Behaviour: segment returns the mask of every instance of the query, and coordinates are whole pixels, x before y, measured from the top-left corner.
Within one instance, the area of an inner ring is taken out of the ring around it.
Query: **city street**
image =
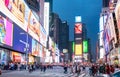
[[[46,72],[42,72],[39,70],[34,71],[30,73],[29,72],[25,70],[21,71],[10,71],[2,73],[2,75],[0,77],[78,77],[77,74],[70,74],[70,69],[68,69],[68,73],[66,74],[63,73],[64,71],[62,67],[55,67],[52,69],[47,69]],[[79,76],[80,77],[90,77],[88,73],[82,72],[81,73]]]
[[[71,71],[68,71],[68,74],[65,74],[63,73],[64,71],[62,67],[55,67],[52,69],[47,69],[46,72],[42,72],[39,70],[34,71],[30,73],[27,71],[26,70],[22,71],[10,71],[2,73],[2,75],[0,77],[69,77],[70,76],[69,72]]]

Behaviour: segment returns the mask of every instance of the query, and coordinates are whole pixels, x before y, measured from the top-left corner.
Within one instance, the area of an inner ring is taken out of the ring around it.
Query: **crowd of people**
[[[84,65],[80,63],[73,63],[73,64],[69,66],[69,64],[68,67],[70,67],[71,71],[71,73],[75,74],[76,72],[78,76],[79,74],[80,76],[80,73],[84,71],[85,72],[89,74],[89,75],[94,77],[95,76],[103,74],[106,74],[110,76],[116,71],[120,70],[118,65],[111,65],[107,63],[99,64],[90,64]],[[63,66],[66,67],[66,64]],[[65,73],[66,73],[66,72],[65,71]]]
[[[69,68],[71,72],[69,73],[74,74],[80,75],[82,72],[86,72],[91,76],[96,76],[102,74],[106,74],[110,75],[113,74],[116,70],[120,70],[119,69],[118,65],[111,65],[107,63],[101,64],[89,64],[85,65],[87,64],[78,63],[74,63],[70,64],[65,62],[62,66],[65,74],[68,73],[68,68]],[[0,68],[4,70],[28,70],[30,72],[35,71],[33,70],[40,69],[42,73],[43,72],[46,72],[46,69],[53,69],[53,66],[55,65],[50,64],[38,63],[40,64],[34,63],[30,64],[26,65],[28,64],[14,63],[10,63],[6,65],[0,65]]]

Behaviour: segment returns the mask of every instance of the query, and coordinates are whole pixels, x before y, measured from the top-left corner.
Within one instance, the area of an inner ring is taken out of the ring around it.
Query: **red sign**
[[[76,23],[75,26],[75,33],[82,33],[82,24],[80,23]]]
[[[13,61],[17,62],[21,62],[21,56],[15,55],[13,55]]]

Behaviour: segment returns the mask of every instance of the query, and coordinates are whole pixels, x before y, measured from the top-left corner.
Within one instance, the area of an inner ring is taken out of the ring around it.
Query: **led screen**
[[[75,26],[75,33],[77,34],[81,34],[82,32],[82,24],[80,23],[76,23]]]
[[[32,55],[37,56],[39,56],[40,50],[40,45],[36,40],[32,39]]]
[[[46,47],[47,37],[47,35],[43,27],[41,25],[40,28],[40,35],[41,33],[40,38],[40,43],[45,47]]]
[[[104,46],[106,53],[106,55],[109,51],[109,38],[107,29],[105,29],[103,33],[103,36]]]
[[[83,42],[83,52],[86,53],[88,52],[88,42],[89,41],[85,40]]]
[[[75,55],[82,55],[82,44],[76,44],[75,47]]]
[[[73,41],[72,44],[72,51],[74,52],[75,43]]]
[[[14,35],[13,40],[14,38],[13,43],[13,49],[14,49],[20,52],[24,52],[25,54],[26,51],[31,52],[31,47],[32,43],[31,45],[32,41],[32,36],[31,38],[28,34],[15,24],[14,25]],[[28,49],[26,49],[27,42],[28,40]],[[27,37],[28,35],[28,39],[27,41]]]
[[[12,46],[13,34],[13,24],[11,20],[8,20],[10,19],[5,16],[0,12],[0,43],[7,44],[5,45]]]
[[[40,26],[39,28],[40,25],[38,21],[32,11],[27,5],[24,0],[0,0],[0,6],[3,8],[0,8],[0,11],[7,16],[14,22],[18,25],[16,26],[18,26],[27,32],[28,30],[28,33],[32,36],[37,40],[39,41],[40,33]]]
[[[117,23],[117,25],[119,33],[119,40],[120,38],[120,1],[118,0],[118,2],[116,6],[115,12]]]

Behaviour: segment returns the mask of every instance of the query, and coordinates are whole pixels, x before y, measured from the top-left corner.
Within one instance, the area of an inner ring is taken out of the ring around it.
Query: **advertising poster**
[[[1,62],[2,64],[6,64],[7,62],[7,54],[4,50],[0,50],[1,54]]]
[[[10,12],[18,19],[22,22],[24,22],[24,16],[25,10],[25,6],[23,2],[23,0],[3,0],[5,5]]]
[[[82,55],[82,44],[76,44],[75,47],[75,55]]]
[[[81,34],[82,32],[82,24],[80,23],[76,23],[75,26],[75,34]]]
[[[26,32],[27,28],[27,25],[25,25],[25,8],[26,10],[24,0],[0,0],[0,5],[2,8],[1,7],[0,11],[3,13],[13,21],[18,24],[18,26],[25,30]]]
[[[88,42],[89,41],[85,40],[83,42],[83,52],[86,53],[88,52]]]
[[[29,36],[31,35],[29,35],[19,27],[15,24],[14,25],[14,34],[13,41],[14,39],[13,44],[13,49],[17,50],[17,51],[25,53],[28,52],[30,53],[32,49],[31,50],[32,46],[31,48],[32,42],[32,37]],[[25,46],[28,45],[27,47]],[[28,38],[28,39],[27,40],[27,38]]]
[[[40,50],[40,45],[36,40],[32,39],[32,55],[37,56],[39,56]]]
[[[49,2],[45,2],[44,5],[44,28],[47,34],[48,36],[49,34],[49,11],[50,5],[49,7]]]
[[[27,5],[24,0],[0,0],[0,6],[3,8],[0,8],[0,11],[10,18],[11,20],[17,24],[17,26],[18,26],[27,32],[29,32],[29,34],[35,38],[35,39],[39,41],[40,33],[40,25],[38,21],[32,11],[31,9],[30,11],[30,9]]]
[[[109,50],[109,37],[107,29],[105,28],[104,32],[103,33],[103,38],[105,50],[106,54],[108,54]]]
[[[47,37],[47,35],[43,27],[41,25],[40,27],[40,43],[45,47],[46,47]]]
[[[32,11],[30,11],[28,17],[28,33],[34,37],[35,39],[39,41],[40,33],[40,24],[39,23],[33,14]]]
[[[4,16],[3,18],[3,15],[0,11],[0,43],[7,44],[5,45],[12,46],[13,36],[13,23],[9,20],[10,19]]]
[[[119,33],[119,40],[120,38],[120,2],[119,0],[116,6],[115,12],[117,23],[117,25]]]
[[[113,13],[111,13],[108,20],[110,26],[111,34],[112,38],[111,39],[114,37],[114,42],[117,43],[117,36],[115,30],[115,25],[113,15]]]
[[[14,52],[11,53],[12,57],[12,61],[17,62],[21,62],[22,56],[20,53],[12,51]]]

